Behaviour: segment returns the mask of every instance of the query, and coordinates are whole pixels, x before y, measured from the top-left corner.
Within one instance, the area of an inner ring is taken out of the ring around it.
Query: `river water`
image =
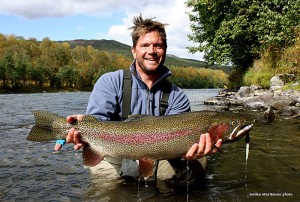
[[[223,154],[217,154],[209,156],[209,165],[203,185],[186,193],[187,187],[172,188],[166,187],[163,181],[158,181],[157,186],[144,187],[136,183],[126,183],[116,180],[111,180],[103,176],[90,175],[88,170],[83,168],[81,155],[80,151],[73,151],[73,145],[65,145],[62,152],[53,153],[54,142],[39,143],[26,141],[26,137],[34,123],[34,119],[31,110],[47,110],[65,116],[72,114],[84,113],[89,97],[88,91],[78,93],[52,93],[30,94],[10,94],[0,95],[0,201],[273,201],[300,201],[300,124],[299,119],[285,119],[277,117],[274,122],[270,123],[257,122],[251,132],[250,153],[247,165],[245,161],[245,142],[242,140],[237,143],[222,145]],[[218,90],[211,90],[201,89],[199,90],[185,90],[191,102],[192,110],[214,110],[213,106],[204,106],[202,101],[217,94]],[[239,112],[244,113],[251,119],[256,119],[262,114],[258,112]]]

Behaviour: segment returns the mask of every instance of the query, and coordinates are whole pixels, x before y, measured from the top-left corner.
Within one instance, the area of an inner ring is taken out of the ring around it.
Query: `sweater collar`
[[[161,68],[161,72],[157,80],[152,87],[152,88],[158,84],[159,83],[165,80],[167,80],[165,79],[173,74],[171,72],[166,66],[162,65],[158,68]],[[130,70],[133,75],[142,82],[146,85],[142,80],[139,74],[136,70],[136,60],[134,60],[130,67]]]

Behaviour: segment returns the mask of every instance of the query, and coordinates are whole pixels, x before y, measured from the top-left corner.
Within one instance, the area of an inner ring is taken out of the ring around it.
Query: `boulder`
[[[284,83],[283,81],[280,77],[279,75],[275,75],[277,76],[273,76],[270,81],[270,87],[273,88],[275,87],[278,88],[276,87],[281,88],[283,85],[284,87]]]
[[[211,98],[210,98],[204,101],[204,104],[207,105],[221,105],[221,102],[224,102],[221,100],[220,102],[220,100],[213,97]]]
[[[300,117],[300,92],[292,89],[288,90],[281,88],[285,83],[295,80],[294,75],[290,74],[282,74],[274,76],[271,80],[271,84],[274,88],[267,89],[263,89],[259,86],[254,85],[241,87],[238,92],[231,92],[226,90],[217,96],[206,101],[205,104],[210,105],[216,105],[220,106],[224,110],[232,110],[240,108],[264,111],[263,122],[269,122],[275,119],[275,113],[284,116],[288,116],[292,118],[296,117]],[[275,89],[280,86],[280,89]],[[298,86],[298,83],[294,84]]]
[[[287,101],[283,100],[276,100],[278,101],[274,101],[271,105],[271,107],[277,111],[279,111],[283,109],[284,108],[288,107],[289,105],[289,103]]]
[[[261,101],[265,103],[265,105],[269,105],[273,102],[274,94],[275,93],[273,93],[269,91],[265,93],[257,96]]]
[[[282,116],[296,117],[300,115],[300,111],[298,107],[292,106],[285,106],[285,107],[278,111],[278,113]]]
[[[251,88],[248,86],[244,86],[240,87],[240,88],[238,92],[237,91],[237,96],[242,97],[240,98],[247,97],[251,97],[251,93],[250,95],[251,91]]]
[[[263,100],[261,100],[259,96],[256,96],[248,100],[244,103],[244,108],[249,109],[254,109],[259,110],[268,108],[268,105],[266,104],[265,103]]]
[[[271,122],[275,119],[275,115],[274,111],[272,107],[269,107],[263,114],[263,121],[266,122]]]
[[[270,81],[270,88],[274,90],[279,89],[285,85],[285,84],[289,82],[293,82],[295,79],[295,75],[293,74],[289,74],[285,73],[287,74],[279,74],[272,77]]]

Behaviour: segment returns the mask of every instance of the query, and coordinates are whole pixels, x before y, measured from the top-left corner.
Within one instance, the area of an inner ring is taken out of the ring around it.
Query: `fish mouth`
[[[230,141],[237,140],[244,136],[246,134],[252,129],[253,125],[254,124],[248,124],[246,125],[239,125],[236,127],[234,129],[230,135],[229,138]]]

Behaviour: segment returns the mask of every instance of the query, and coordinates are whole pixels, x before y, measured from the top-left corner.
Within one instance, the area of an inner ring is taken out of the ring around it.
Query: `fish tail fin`
[[[82,158],[83,156],[83,164],[86,166],[92,167],[97,165],[98,164],[103,160],[104,156],[104,155],[92,148],[92,147],[88,145],[83,147]]]
[[[46,141],[60,139],[65,139],[66,135],[67,127],[55,127],[57,126],[61,126],[65,125],[66,119],[63,117],[56,114],[45,111],[39,110],[38,110],[33,111],[33,112],[35,119],[35,125],[31,130],[28,136],[27,135],[27,140],[32,141],[39,141],[37,142]],[[61,125],[59,124],[62,123]]]

